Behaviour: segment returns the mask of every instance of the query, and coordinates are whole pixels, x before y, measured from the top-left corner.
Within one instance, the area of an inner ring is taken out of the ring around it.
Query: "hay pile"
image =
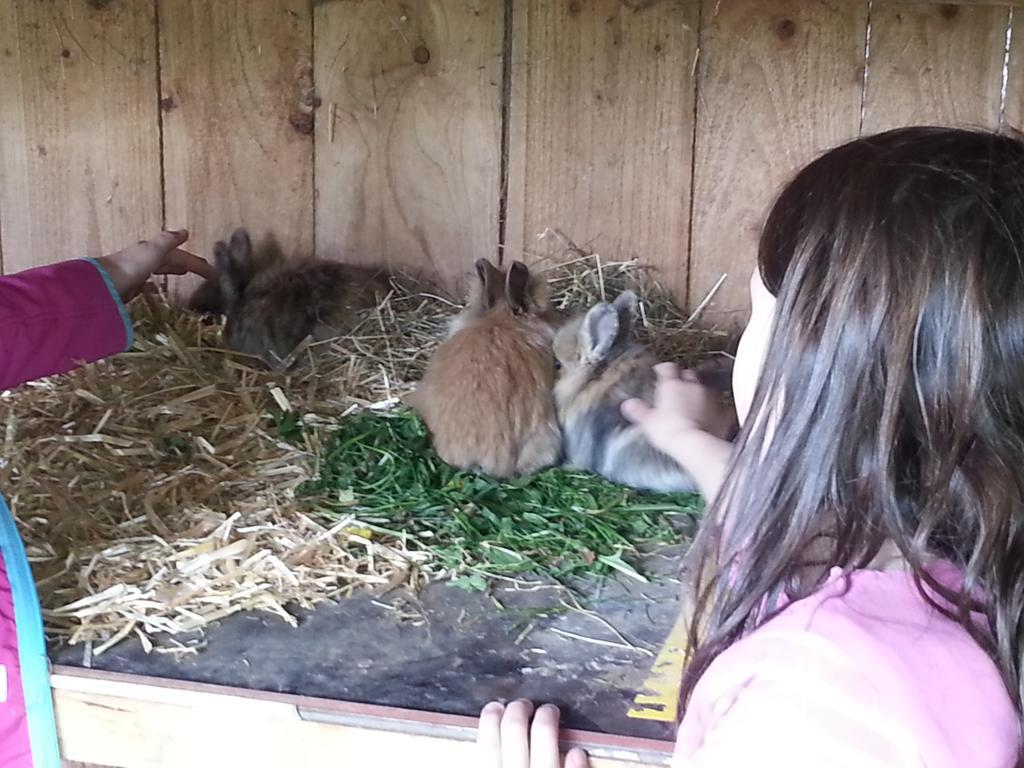
[[[397,280],[391,293],[349,336],[303,353],[308,363],[291,374],[257,370],[245,359],[220,349],[220,328],[149,296],[131,306],[137,329],[134,349],[114,359],[3,394],[0,410],[6,428],[0,481],[22,533],[37,579],[48,634],[99,654],[126,637],[137,635],[146,648],[171,653],[195,651],[174,638],[241,610],[267,610],[294,624],[286,604],[305,608],[362,588],[381,589],[447,574],[433,552],[400,535],[383,536],[362,524],[356,513],[326,518],[295,491],[319,474],[320,463],[341,418],[358,411],[391,409],[418,378],[455,305],[444,297],[421,292]],[[598,257],[577,253],[571,261],[548,272],[562,306],[580,308],[606,293],[640,285],[641,271],[632,263],[598,265]],[[646,313],[645,332],[676,357],[692,357],[715,346],[720,337],[683,327],[678,312],[653,288],[641,287]]]
[[[605,262],[599,254],[577,244],[559,231],[549,229],[537,238],[547,244],[544,260],[536,269],[551,284],[555,306],[569,316],[599,301],[611,301],[621,292],[628,289],[636,292],[640,298],[638,309],[640,316],[635,328],[637,338],[652,349],[659,359],[693,363],[721,354],[728,339],[727,333],[700,327],[698,321],[701,313],[711,302],[727,276],[722,277],[692,312],[684,313],[673,300],[669,293],[658,284],[653,271],[634,260]]]

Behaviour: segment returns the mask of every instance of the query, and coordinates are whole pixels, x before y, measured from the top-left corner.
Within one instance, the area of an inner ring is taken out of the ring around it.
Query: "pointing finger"
[[[162,266],[157,269],[158,274],[179,274],[193,273],[208,279],[216,278],[216,269],[203,259],[187,251],[180,249],[175,249],[168,256]]]

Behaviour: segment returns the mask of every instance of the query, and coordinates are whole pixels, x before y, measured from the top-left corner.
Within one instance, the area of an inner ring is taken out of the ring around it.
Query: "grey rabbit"
[[[614,482],[640,489],[659,492],[696,492],[694,480],[671,458],[650,444],[639,427],[628,422],[620,412],[621,403],[630,398],[640,398],[650,402],[654,393],[656,378],[653,367],[658,361],[647,348],[633,339],[631,331],[637,298],[631,290],[622,293],[611,303],[599,303],[567,323],[557,333],[554,342],[554,352],[561,367],[554,391],[557,410],[563,433],[566,464],[595,472]],[[723,428],[723,437],[727,437],[732,428]]]
[[[218,242],[215,247],[216,282],[208,281],[196,291],[189,303],[196,312],[226,315],[224,334],[227,347],[262,360],[273,367],[288,359],[304,339],[322,340],[339,335],[354,326],[358,311],[375,306],[389,289],[388,275],[383,271],[318,259],[287,262],[271,237],[264,241],[258,251],[254,249],[248,232],[241,227],[232,233],[229,242]]]

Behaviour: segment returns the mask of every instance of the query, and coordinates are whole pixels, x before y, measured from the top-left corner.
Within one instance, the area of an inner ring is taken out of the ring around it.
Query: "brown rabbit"
[[[553,401],[555,362],[551,346],[554,334],[553,317],[548,305],[547,285],[531,276],[524,263],[514,262],[506,274],[483,258],[475,263],[478,280],[473,286],[466,309],[453,319],[448,338],[441,344],[429,362],[426,373],[408,402],[422,415],[440,458],[454,466],[504,478],[532,473],[559,462],[562,444]]]
[[[239,352],[260,358],[272,366],[281,365],[307,336],[319,341],[338,335],[354,324],[357,310],[373,307],[388,290],[388,280],[385,272],[316,259],[287,263],[272,240],[267,239],[256,252],[246,229],[236,229],[228,243],[218,242],[215,247],[216,282],[208,282],[196,290],[189,305],[199,312],[224,314],[226,318],[224,333],[227,346]]]

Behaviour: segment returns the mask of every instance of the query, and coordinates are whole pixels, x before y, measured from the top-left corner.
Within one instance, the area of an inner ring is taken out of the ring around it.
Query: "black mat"
[[[488,595],[435,584],[416,595],[400,589],[378,598],[364,595],[324,605],[312,612],[298,614],[298,629],[267,613],[243,613],[228,618],[208,629],[196,654],[182,657],[144,652],[138,641],[127,641],[91,661],[91,667],[120,672],[473,716],[484,703],[495,698],[523,697],[559,704],[567,726],[623,735],[671,739],[671,725],[628,718],[627,713],[679,611],[679,584],[671,577],[677,559],[665,555],[647,560],[647,571],[663,574],[646,584],[623,578],[605,579],[585,585],[586,603],[639,650],[587,642],[571,635],[622,645],[620,639],[601,620],[572,610],[543,619],[536,612],[559,606],[559,591],[499,589]],[[54,648],[51,654],[56,663],[79,666],[85,661],[82,647]]]

